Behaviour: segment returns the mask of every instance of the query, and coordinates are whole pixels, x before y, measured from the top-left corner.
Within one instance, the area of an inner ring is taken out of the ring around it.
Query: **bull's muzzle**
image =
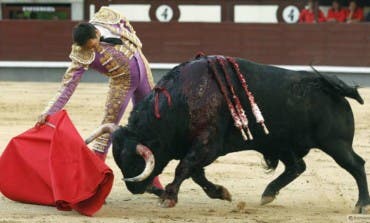
[[[145,168],[143,172],[139,175],[135,177],[131,178],[123,178],[124,181],[129,182],[140,182],[144,180],[149,177],[153,170],[155,165],[155,161],[154,156],[150,149],[147,147],[141,144],[138,144],[136,147],[136,153],[142,157],[145,161]]]

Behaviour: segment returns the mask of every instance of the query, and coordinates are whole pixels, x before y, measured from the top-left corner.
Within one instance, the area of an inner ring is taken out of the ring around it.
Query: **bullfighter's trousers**
[[[105,112],[102,124],[111,123],[119,124],[120,121],[131,98],[133,106],[134,105],[139,102],[148,94],[149,94],[153,86],[152,74],[147,62],[144,57],[141,57],[140,53],[136,53],[129,62],[129,73],[115,78],[111,78],[109,83],[110,87],[107,101],[105,107]],[[104,160],[111,144],[111,134],[107,133],[97,137],[93,146],[93,151]]]

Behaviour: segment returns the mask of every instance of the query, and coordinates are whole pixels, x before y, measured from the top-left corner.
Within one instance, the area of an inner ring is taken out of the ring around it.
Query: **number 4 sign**
[[[291,5],[284,7],[282,14],[282,17],[284,21],[284,22],[289,23],[297,23],[299,19],[300,12],[297,6]]]
[[[173,9],[168,5],[161,5],[156,9],[155,14],[157,19],[161,22],[168,22],[172,20],[174,13],[173,14]]]

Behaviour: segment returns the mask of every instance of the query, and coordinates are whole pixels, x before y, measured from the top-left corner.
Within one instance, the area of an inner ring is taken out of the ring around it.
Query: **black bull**
[[[351,108],[345,97],[355,98],[361,105],[363,101],[355,87],[350,87],[335,77],[310,72],[294,71],[254,63],[243,59],[235,58],[263,115],[270,134],[265,134],[260,124],[256,123],[248,100],[231,64],[227,64],[227,71],[249,119],[249,128],[255,139],[245,141],[236,127],[209,61],[215,62],[215,57],[201,57],[177,66],[161,79],[157,85],[162,91],[154,91],[133,109],[127,127],[121,127],[113,133],[113,155],[125,178],[131,178],[126,181],[127,188],[133,193],[143,193],[154,177],[160,174],[168,163],[174,159],[180,160],[175,172],[175,178],[165,189],[161,196],[162,206],[171,207],[177,203],[179,187],[184,180],[190,177],[202,188],[209,197],[227,200],[232,200],[227,188],[208,181],[205,175],[204,168],[220,156],[233,152],[245,150],[255,150],[262,153],[268,167],[273,169],[277,167],[279,159],[285,166],[285,171],[268,185],[262,195],[262,205],[273,201],[278,192],[305,171],[306,167],[303,157],[313,148],[319,148],[330,156],[355,178],[359,192],[356,210],[361,213],[370,202],[364,165],[365,161],[353,151],[352,144],[354,133],[354,120]],[[223,75],[222,67],[215,63],[214,65],[219,74]],[[146,166],[152,153],[155,157],[151,161],[152,169]],[[135,177],[144,171],[146,176]],[[227,87],[226,79],[222,79],[223,84]],[[156,99],[158,102],[156,112]]]

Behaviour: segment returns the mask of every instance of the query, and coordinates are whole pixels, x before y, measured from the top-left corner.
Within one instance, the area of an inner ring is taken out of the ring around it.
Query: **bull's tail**
[[[345,83],[336,76],[334,75],[328,75],[322,74],[316,70],[316,69],[311,66],[311,67],[317,75],[319,75],[324,84],[326,84],[332,91],[332,92],[340,95],[344,97],[348,97],[354,99],[360,103],[360,104],[364,104],[364,101],[358,91],[358,86],[350,86]]]

